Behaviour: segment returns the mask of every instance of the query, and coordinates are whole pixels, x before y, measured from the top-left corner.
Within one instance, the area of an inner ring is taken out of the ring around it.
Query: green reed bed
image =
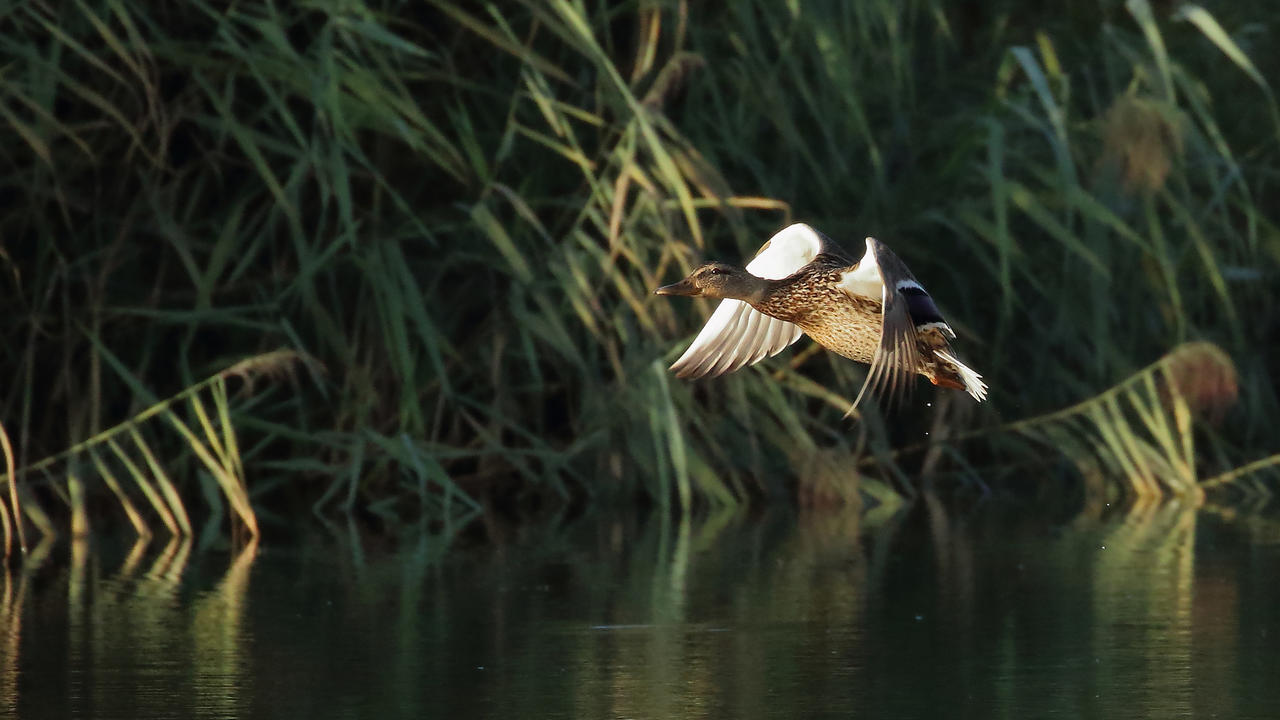
[[[1277,350],[1275,169],[1280,123],[1267,71],[1279,58],[1267,38],[1280,19],[1267,2],[1176,9],[1141,1],[1073,3],[1048,13],[1005,2],[961,9],[944,2],[520,3],[169,4],[90,2],[13,4],[0,12],[0,133],[4,134],[0,274],[7,308],[0,413],[18,469],[52,458],[5,493],[30,521],[49,528],[45,507],[133,507],[134,524],[189,532],[171,496],[228,504],[248,528],[256,510],[368,511],[392,524],[589,499],[683,506],[739,504],[750,498],[835,498],[913,492],[919,470],[988,478],[1041,457],[1043,438],[996,430],[939,451],[950,427],[1003,428],[1085,402],[1188,341],[1207,341],[1237,380],[1239,402],[1177,436],[1178,471],[1156,487],[1188,487],[1246,464],[1263,483],[1279,462],[1270,428],[1280,416],[1269,358]],[[685,384],[664,370],[710,307],[663,302],[649,293],[707,256],[738,260],[790,220],[809,220],[848,244],[870,233],[890,242],[928,285],[961,334],[960,350],[992,384],[991,403],[978,407],[922,388],[907,408],[841,419],[865,369],[797,347],[784,356],[722,380]],[[314,361],[290,380],[243,388],[223,370],[281,347]],[[1114,412],[1082,415],[1120,467]],[[146,415],[162,396],[217,404],[216,418],[194,406]],[[1103,484],[1130,494],[1151,486],[1140,474],[1106,473]],[[1049,442],[1082,466],[1080,444]],[[859,467],[843,480],[814,468]],[[212,401],[200,377],[223,377]],[[929,434],[923,459],[903,451]]]

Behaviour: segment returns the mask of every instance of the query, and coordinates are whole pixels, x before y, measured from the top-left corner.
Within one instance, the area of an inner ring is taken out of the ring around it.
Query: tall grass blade
[[[139,538],[150,538],[152,534],[148,524],[138,511],[129,497],[120,485],[113,472],[103,461],[92,446],[87,452],[98,472],[99,476],[109,488],[128,518]]]
[[[1175,19],[1189,21],[1225,55],[1254,81],[1266,94],[1273,122],[1280,133],[1280,111],[1278,111],[1274,95],[1269,83],[1247,55],[1222,27],[1210,12],[1198,4],[1187,2],[1178,6]]]
[[[177,534],[183,537],[190,537],[192,533],[192,528],[189,517],[184,504],[176,488],[161,464],[157,460],[151,448],[138,431],[136,427],[130,427],[129,432],[134,445],[143,456],[168,506],[171,515],[178,526],[179,530]]]
[[[180,530],[174,517],[167,506],[166,502],[151,484],[143,472],[113,438],[106,442],[116,457],[124,466],[150,504],[171,534],[175,536],[179,534]]]
[[[28,550],[22,519],[22,507],[19,500],[18,477],[16,470],[16,459],[7,429],[0,421],[0,450],[3,451],[8,480],[9,498],[9,504],[0,503],[0,515],[3,519],[3,527],[5,547],[5,559],[10,556],[12,538],[11,534],[15,528],[21,552],[25,556]],[[13,515],[13,528],[9,525],[8,514],[11,507]]]
[[[163,414],[173,428],[179,432],[186,441],[187,446],[196,456],[215,479],[231,507],[249,531],[251,537],[257,537],[259,533],[255,514],[249,503],[248,496],[241,479],[235,476],[232,469],[222,464],[216,456],[217,451],[211,451],[172,410],[166,409]],[[198,410],[207,439],[213,431],[207,423],[207,415]],[[191,402],[193,409],[202,408],[198,398],[192,397]]]
[[[1160,82],[1159,87],[1161,97],[1172,103],[1175,98],[1175,93],[1167,50],[1155,19],[1152,9],[1148,0],[1126,0],[1125,7],[1136,21],[1144,36],[1154,57],[1159,74]]]

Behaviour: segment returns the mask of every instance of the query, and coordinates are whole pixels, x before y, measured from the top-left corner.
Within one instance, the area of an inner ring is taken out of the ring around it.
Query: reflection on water
[[[1136,507],[1129,513],[1056,522],[1021,508],[955,511],[931,499],[896,515],[820,513],[750,519],[728,515],[686,522],[588,517],[561,528],[518,528],[501,547],[451,548],[445,538],[423,536],[390,549],[368,550],[356,534],[341,542],[300,542],[202,553],[181,542],[116,550],[79,543],[38,549],[23,571],[5,575],[0,605],[0,714],[44,717],[687,717],[932,716],[1275,717],[1280,691],[1273,678],[1280,657],[1274,584],[1280,565],[1280,535],[1266,518],[1194,512],[1174,504]]]
[[[5,576],[19,596],[34,595],[28,602],[6,605],[9,627],[3,678],[4,706],[24,717],[243,717],[251,683],[244,657],[250,648],[241,623],[251,565],[257,549],[252,544],[240,549],[214,585],[193,594],[185,582],[191,553],[191,541],[174,539],[166,545],[139,541],[115,561],[108,552],[96,553],[84,539],[69,542],[69,564],[59,567],[45,555],[28,560],[25,571]]]

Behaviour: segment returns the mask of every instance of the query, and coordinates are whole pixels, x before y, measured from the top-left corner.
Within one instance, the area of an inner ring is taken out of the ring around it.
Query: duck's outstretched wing
[[[906,266],[887,246],[874,238],[867,237],[866,251],[860,261],[842,276],[842,288],[851,295],[879,300],[882,304],[882,334],[865,381],[850,412],[868,392],[887,396],[891,401],[898,400],[911,388],[920,362],[917,332],[926,327],[935,327],[947,337],[954,338],[956,334],[939,313],[931,297]]]
[[[696,378],[723,374],[757,362],[765,357],[774,355],[796,341],[803,332],[795,324],[764,315],[743,301],[729,299],[722,301],[688,349],[670,368],[680,378]],[[827,237],[805,224],[797,223],[781,230],[762,246],[745,270],[757,276],[769,279],[785,278],[811,262],[819,254],[839,251]]]
[[[723,374],[757,362],[765,357],[776,354],[796,340],[802,333],[800,328],[791,323],[769,317],[755,310],[745,302],[731,299],[722,301],[688,349],[670,368],[678,377],[692,379]]]

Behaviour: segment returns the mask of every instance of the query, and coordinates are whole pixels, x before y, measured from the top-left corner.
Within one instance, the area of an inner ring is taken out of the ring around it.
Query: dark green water
[[[1280,718],[1280,533],[1274,520],[1230,518],[1168,506],[1101,518],[1054,519],[1016,508],[942,512],[922,506],[892,517],[829,514],[643,523],[588,517],[563,526],[508,531],[499,544],[480,547],[429,537],[393,543],[343,535],[263,545],[242,555],[155,544],[131,553],[96,545],[75,555],[64,541],[32,572],[7,577],[0,653],[0,713],[33,718],[433,717],[454,718],[893,717]]]

